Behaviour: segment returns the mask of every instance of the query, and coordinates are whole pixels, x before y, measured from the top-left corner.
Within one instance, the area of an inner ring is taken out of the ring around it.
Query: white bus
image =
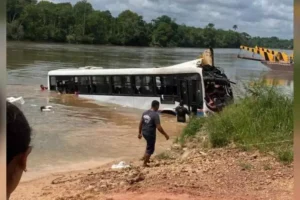
[[[48,88],[53,91],[58,91],[62,93],[72,94],[77,93],[81,97],[96,100],[102,102],[111,103],[141,109],[148,109],[154,99],[160,101],[160,112],[164,113],[175,114],[175,108],[182,100],[187,108],[199,116],[206,116],[209,112],[213,112],[217,111],[233,99],[230,81],[222,71],[218,68],[210,66],[201,66],[202,58],[169,67],[153,68],[146,68],[104,69],[100,67],[86,67],[70,69],[61,69],[48,72]],[[218,96],[212,97],[213,104],[217,105],[216,101],[220,101],[222,106],[210,106],[208,95],[215,89],[215,85],[221,86],[223,93],[223,97]]]

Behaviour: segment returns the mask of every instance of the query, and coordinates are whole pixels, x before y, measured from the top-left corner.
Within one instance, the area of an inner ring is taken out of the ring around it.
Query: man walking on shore
[[[144,112],[141,119],[139,126],[139,133],[138,137],[140,140],[143,136],[144,137],[147,143],[146,150],[145,154],[143,158],[145,168],[146,167],[148,167],[148,164],[151,156],[154,152],[155,148],[156,136],[156,129],[158,129],[165,137],[168,141],[169,137],[168,134],[164,131],[160,124],[160,118],[157,112],[159,108],[159,102],[155,100],[153,101],[152,102],[151,109]]]

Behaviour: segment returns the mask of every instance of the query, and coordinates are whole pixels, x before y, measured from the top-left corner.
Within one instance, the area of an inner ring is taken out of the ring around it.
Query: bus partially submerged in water
[[[188,109],[198,115],[205,116],[209,113],[219,111],[230,102],[234,99],[231,88],[231,83],[222,70],[213,66],[203,65],[202,58],[168,67],[154,68],[145,68],[105,69],[98,67],[86,67],[70,69],[61,69],[48,72],[48,88],[53,91],[70,94],[78,93],[79,97],[91,99],[102,102],[111,103],[141,109],[148,109],[154,99],[160,101],[160,112],[164,113],[175,114],[175,108],[181,100]]]

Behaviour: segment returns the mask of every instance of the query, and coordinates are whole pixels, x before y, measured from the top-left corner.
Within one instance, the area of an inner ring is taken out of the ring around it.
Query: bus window
[[[113,94],[121,94],[122,89],[122,85],[121,76],[113,76],[112,82],[113,88]]]
[[[50,79],[50,90],[55,90],[57,85],[56,78],[55,76],[51,76]]]
[[[110,93],[110,90],[109,77],[101,76],[93,76],[92,79],[92,93],[97,94],[106,94]]]
[[[56,76],[58,77],[54,77],[55,79],[55,83],[54,81],[53,83],[54,79],[53,80],[51,76],[50,83],[50,88],[51,86],[53,90],[56,90],[60,92],[61,93],[72,93],[73,90],[74,92],[74,77],[72,76]]]
[[[162,93],[162,87],[161,87],[162,85],[161,81],[161,77],[155,77],[156,83],[156,93],[159,95],[163,94]]]
[[[151,76],[144,76],[142,80],[143,80],[142,85],[141,94],[148,95],[153,94],[153,81]]]
[[[153,81],[151,76],[135,76],[135,80],[134,91],[135,89],[134,93],[140,95],[149,95],[153,94]]]
[[[173,76],[173,94],[177,96],[178,94],[177,80],[177,76]]]
[[[67,81],[66,82],[66,93],[70,94],[74,94],[75,90],[74,79],[74,77],[69,77],[71,78]]]
[[[187,80],[200,80],[199,74],[189,74],[191,75],[187,76]]]
[[[140,94],[140,89],[142,84],[142,80],[141,76],[135,76],[135,78],[134,82],[135,80],[134,85],[134,94],[138,94],[136,95]]]
[[[79,78],[78,76],[79,88],[79,93],[84,94],[90,94],[92,90],[89,78],[88,76],[80,76]]]
[[[177,77],[175,76],[161,76],[163,77],[159,77],[161,84],[161,89],[157,88],[155,89],[159,89],[158,94],[171,95],[176,95],[178,94],[177,89]],[[157,78],[156,79],[157,81]]]
[[[124,94],[132,94],[133,89],[132,87],[131,80],[131,76],[126,76],[122,77],[123,79],[123,85],[121,93]]]
[[[75,88],[75,92],[79,92],[79,86],[78,77],[74,77],[75,83],[74,82]]]

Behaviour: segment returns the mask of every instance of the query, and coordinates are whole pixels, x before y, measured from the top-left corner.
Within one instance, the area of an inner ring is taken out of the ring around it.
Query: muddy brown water
[[[59,95],[55,93],[46,91],[42,92],[38,89],[40,84],[47,85],[47,72],[54,69],[85,66],[90,65],[107,68],[150,67],[168,66],[197,58],[204,49],[193,49],[171,48],[166,49],[152,48],[114,47],[56,44],[27,43],[19,42],[8,42],[7,47],[7,97],[12,96],[17,97],[22,95],[26,103],[21,107],[28,119],[33,129],[33,137],[32,144],[34,148],[28,162],[28,171],[22,180],[27,180],[47,175],[49,173],[90,168],[115,160],[138,158],[143,154],[145,142],[137,139],[138,125],[142,110],[107,104],[103,104],[78,98],[71,95]],[[239,83],[233,88],[238,93],[241,83],[264,75],[270,80],[277,79],[285,91],[293,91],[293,73],[270,71],[259,62],[237,59],[238,49],[215,49],[215,65],[223,67],[230,79]],[[159,153],[170,147],[174,139],[179,135],[183,128],[184,124],[178,124],[174,116],[161,115],[162,126],[170,134],[171,138],[168,142],[158,133],[158,137],[156,153]],[[53,112],[40,112],[39,107],[43,105],[53,105]]]

